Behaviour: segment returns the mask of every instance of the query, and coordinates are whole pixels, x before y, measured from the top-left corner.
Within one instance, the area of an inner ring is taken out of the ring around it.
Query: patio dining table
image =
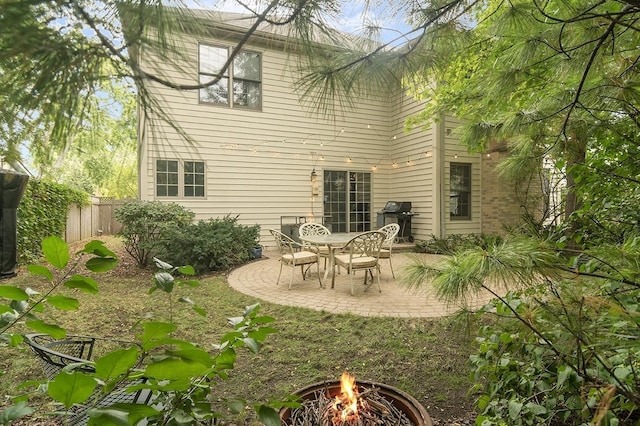
[[[354,233],[334,233],[322,235],[312,235],[300,236],[300,240],[311,245],[322,246],[327,246],[329,250],[329,266],[325,271],[324,278],[326,279],[330,269],[332,274],[332,288],[334,287],[335,281],[335,277],[334,260],[335,252],[343,247],[354,237],[361,233],[356,232]]]

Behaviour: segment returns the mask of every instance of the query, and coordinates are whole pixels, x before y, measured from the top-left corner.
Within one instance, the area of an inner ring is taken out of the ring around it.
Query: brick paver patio
[[[382,269],[381,278],[382,293],[375,283],[365,292],[363,282],[363,271],[356,273],[356,295],[351,297],[350,291],[349,276],[344,271],[336,277],[335,289],[331,289],[330,275],[324,283],[326,288],[319,288],[315,266],[311,268],[306,280],[303,280],[299,268],[296,268],[292,287],[289,291],[288,286],[291,274],[291,267],[284,266],[279,285],[276,285],[279,269],[279,255],[276,251],[267,249],[263,253],[262,259],[243,266],[233,271],[228,278],[229,285],[241,293],[269,302],[283,305],[304,307],[334,313],[350,313],[363,316],[418,317],[439,317],[451,314],[460,309],[460,305],[447,305],[436,298],[433,290],[428,283],[419,289],[410,289],[402,284],[403,268],[417,257],[434,263],[443,258],[435,255],[400,252],[394,253],[393,257],[396,280],[392,277],[387,259],[381,260]],[[490,299],[489,293],[484,293],[466,302],[473,308],[481,306]]]

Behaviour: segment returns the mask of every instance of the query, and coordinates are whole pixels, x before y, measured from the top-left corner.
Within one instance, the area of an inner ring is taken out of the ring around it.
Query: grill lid
[[[410,212],[412,207],[411,202],[403,201],[402,202],[396,201],[388,201],[385,206],[382,212],[385,213],[403,213]]]

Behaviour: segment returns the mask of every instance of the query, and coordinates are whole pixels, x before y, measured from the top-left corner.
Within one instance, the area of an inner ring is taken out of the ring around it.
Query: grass
[[[282,306],[261,302],[261,313],[275,318],[274,327],[280,332],[270,336],[259,354],[242,353],[229,379],[216,386],[214,398],[221,401],[228,398],[242,398],[255,402],[262,402],[282,397],[304,386],[318,381],[338,379],[343,370],[348,370],[358,378],[382,382],[406,391],[420,401],[435,419],[448,419],[462,416],[471,411],[472,397],[468,394],[470,373],[466,365],[473,343],[462,323],[449,318],[438,320],[359,317],[352,315],[340,315],[300,308]],[[77,312],[47,311],[51,321],[58,321],[72,334],[82,334],[133,339],[139,322],[152,318],[166,320],[171,316],[179,326],[178,336],[211,348],[227,330],[226,319],[240,314],[244,307],[258,301],[229,288],[223,276],[200,277],[200,287],[179,288],[171,297],[161,292],[150,293],[152,271],[141,271],[124,258],[117,270],[96,277],[101,286],[98,295],[90,295],[66,289],[60,291],[79,299],[81,304]],[[20,392],[16,386],[23,381],[42,377],[34,357],[25,347],[1,349],[4,353],[0,360],[0,388],[5,399]],[[45,291],[48,285],[24,273],[5,283]],[[187,296],[208,313],[202,317],[177,300],[182,296]],[[46,397],[39,397],[34,402],[41,405],[36,418],[48,409]],[[251,424],[248,413],[236,418],[236,424]]]

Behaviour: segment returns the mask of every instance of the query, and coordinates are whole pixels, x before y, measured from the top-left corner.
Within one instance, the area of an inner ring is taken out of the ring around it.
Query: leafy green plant
[[[88,405],[88,425],[123,424],[137,424],[141,419],[156,424],[210,424],[222,415],[214,410],[210,401],[211,393],[219,380],[225,379],[234,366],[239,348],[246,348],[255,353],[259,351],[265,338],[276,330],[268,326],[274,318],[259,314],[260,305],[255,304],[246,307],[241,316],[230,318],[228,322],[232,329],[222,337],[211,352],[191,342],[171,336],[178,326],[170,321],[146,321],[140,324],[137,342],[123,346],[82,364],[71,364],[49,381],[25,383],[25,387],[39,384],[53,400],[61,404],[65,412],[78,404]],[[38,318],[49,307],[66,310],[78,309],[77,300],[55,293],[58,288],[79,289],[93,294],[99,291],[95,280],[74,273],[75,269],[81,263],[82,255],[72,260],[65,242],[56,237],[48,237],[43,244],[43,254],[53,269],[40,265],[29,265],[29,272],[42,277],[52,283],[51,289],[43,295],[13,286],[0,286],[0,298],[7,303],[1,305],[2,325],[0,336],[6,345],[18,346],[23,340],[23,336],[13,330],[23,325],[30,330],[48,334],[57,340],[65,337],[68,331],[54,323],[48,323]],[[198,281],[180,279],[181,275],[194,273],[191,267],[178,267],[156,260],[159,270],[155,275],[151,293],[160,290],[170,295],[175,285],[198,286]],[[144,389],[152,392],[153,405],[119,404],[107,406],[96,406],[98,400],[123,382],[129,391]],[[117,264],[116,256],[99,241],[91,241],[78,253],[93,255],[84,264],[92,272],[103,272],[109,270]],[[14,398],[14,404],[0,412],[0,420],[6,424],[33,412],[27,403],[29,393]],[[268,406],[259,404],[254,407],[262,422],[268,426],[281,424],[275,408],[295,404],[285,401]],[[180,302],[185,302],[202,316],[206,312],[185,297]]]
[[[630,239],[620,246],[611,245],[584,251],[574,257],[565,258],[564,241],[556,244],[531,238],[510,237],[500,244],[458,252],[439,265],[413,265],[411,280],[416,285],[429,276],[439,295],[446,300],[462,299],[478,291],[488,291],[496,297],[479,314],[492,319],[491,324],[480,330],[478,353],[470,357],[479,398],[477,425],[535,425],[546,424],[581,425],[589,422],[600,425],[632,425],[640,421],[640,375],[640,318],[637,301],[640,296],[640,237]],[[502,297],[499,287],[506,287],[514,290]]]
[[[126,251],[135,259],[139,266],[144,267],[148,265],[153,256],[157,255],[163,241],[167,236],[167,231],[174,228],[179,228],[191,224],[195,214],[191,211],[175,203],[136,201],[126,203],[115,212],[115,217],[124,226],[119,234],[124,239]]]
[[[75,289],[89,293],[98,293],[98,285],[94,279],[73,273],[86,254],[94,256],[83,265],[89,270],[95,272],[104,272],[112,269],[117,263],[117,259],[114,253],[105,247],[101,241],[92,241],[76,254],[82,255],[72,260],[69,254],[68,247],[59,237],[46,237],[42,243],[42,251],[48,263],[59,271],[57,276],[47,267],[40,265],[30,265],[26,268],[31,274],[42,277],[52,284],[50,288],[45,294],[40,294],[28,288],[24,289],[18,287],[6,285],[0,286],[0,298],[9,302],[0,306],[0,338],[14,345],[21,343],[23,339],[19,334],[12,334],[7,331],[24,320],[24,325],[33,332],[45,333],[57,338],[62,338],[66,334],[65,330],[54,324],[48,323],[37,317],[36,313],[42,312],[47,306],[62,310],[75,310],[79,305],[77,299],[56,293],[61,288]]]
[[[434,235],[431,236],[431,239],[417,242],[415,246],[415,251],[421,253],[446,254],[450,255],[458,251],[476,247],[485,248],[495,243],[500,242],[501,237],[496,235],[476,234],[470,234],[466,235],[458,234],[452,234],[440,239]]]
[[[259,235],[259,225],[248,226],[239,224],[238,217],[226,216],[220,219],[203,220],[190,225],[169,229],[166,235],[167,237],[162,243],[162,257],[173,264],[188,264],[193,266],[198,274],[214,271],[226,271],[253,258],[252,249],[256,246]]]
[[[17,238],[18,258],[23,263],[34,262],[41,256],[41,245],[44,238],[51,235],[62,236],[66,226],[69,209],[71,205],[83,206],[89,204],[89,198],[87,193],[70,188],[64,185],[31,178],[28,183],[27,188],[18,207]]]

